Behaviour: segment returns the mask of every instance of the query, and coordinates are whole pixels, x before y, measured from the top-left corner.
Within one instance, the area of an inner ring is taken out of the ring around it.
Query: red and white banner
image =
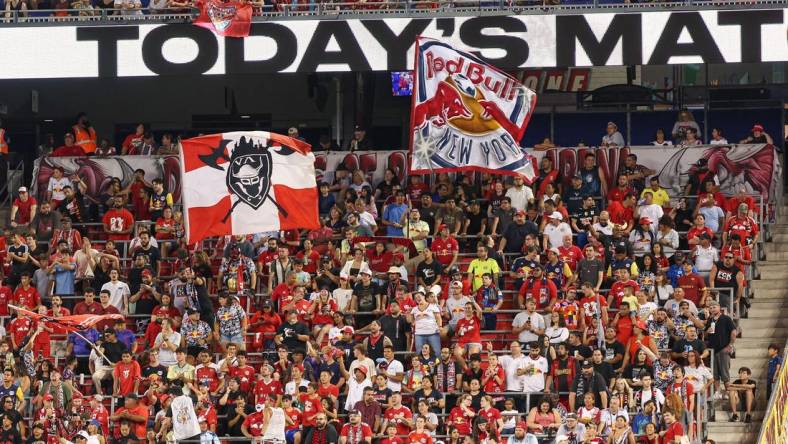
[[[285,136],[267,132],[234,132],[202,136],[183,141],[181,153],[182,195],[188,242],[194,243],[206,237],[296,229],[319,229],[317,190],[314,165],[315,159],[308,143]]]
[[[417,174],[471,170],[523,176],[529,184],[536,175],[533,159],[519,144],[536,104],[536,94],[512,77],[468,52],[458,50],[443,42],[419,37],[416,44],[415,79],[411,115],[411,135],[410,148],[412,156],[409,172]]]
[[[109,314],[97,315],[89,314],[54,317],[33,312],[18,306],[9,305],[9,308],[17,311],[19,315],[23,315],[30,318],[35,321],[40,322],[42,321],[53,326],[57,326],[63,328],[68,331],[82,331],[92,327],[101,322],[107,320],[125,320],[124,316],[120,314]]]
[[[200,14],[193,22],[194,24],[214,31],[217,35],[229,37],[236,37],[240,38],[247,37],[249,34],[253,9],[251,3],[234,0],[229,1],[217,0],[204,0],[196,3],[200,10]]]

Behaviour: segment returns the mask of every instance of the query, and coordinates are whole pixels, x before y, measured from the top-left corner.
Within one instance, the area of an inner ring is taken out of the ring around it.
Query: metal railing
[[[776,8],[788,5],[787,0],[694,0],[639,3],[611,2],[601,3],[597,0],[588,0],[581,4],[551,4],[546,0],[539,1],[519,0],[442,0],[428,1],[414,0],[410,1],[394,0],[359,2],[311,1],[304,3],[283,3],[272,5],[255,6],[253,22],[267,21],[273,18],[335,18],[339,16],[353,17],[358,15],[375,16],[397,16],[420,17],[441,16],[531,14],[574,14],[590,12],[643,11],[665,10],[730,9]],[[125,13],[112,8],[50,9],[37,9],[0,11],[0,25],[70,23],[133,24],[141,22],[188,22],[197,17],[199,11],[193,8],[142,8]]]

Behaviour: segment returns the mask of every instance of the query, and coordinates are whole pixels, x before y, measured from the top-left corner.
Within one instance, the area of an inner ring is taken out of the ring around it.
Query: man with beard
[[[205,280],[201,277],[195,276],[193,269],[187,266],[176,280],[170,281],[170,293],[172,297],[173,306],[183,313],[188,307],[199,311],[201,319],[212,325],[214,321],[214,312],[213,305],[209,297]]]
[[[141,271],[141,281],[136,292],[130,296],[129,302],[136,304],[135,314],[145,314],[150,315],[157,304],[160,297],[160,292],[153,280],[153,273],[147,268]]]
[[[140,246],[136,248],[132,254],[132,257],[136,260],[137,257],[141,256],[145,258],[145,263],[150,269],[154,271],[157,277],[160,273],[160,261],[161,255],[158,247],[153,246],[150,241],[150,233],[147,231],[142,231],[138,234],[140,241]]]
[[[667,311],[663,308],[659,308],[656,312],[653,319],[647,321],[648,334],[656,343],[658,349],[662,350],[667,349],[670,338],[670,332],[673,332],[675,328],[673,321],[669,317]]]
[[[581,364],[581,373],[576,376],[572,384],[569,396],[569,411],[576,411],[578,406],[576,399],[582,399],[586,393],[592,393],[595,398],[595,405],[604,409],[607,408],[608,400],[607,385],[602,375],[594,371],[593,361],[587,360]]]
[[[248,257],[241,252],[241,248],[237,244],[230,249],[229,257],[223,258],[219,270],[217,277],[217,287],[226,289],[232,293],[241,293],[245,289],[249,289],[254,293],[256,289],[257,273],[254,262]]]
[[[687,356],[690,352],[695,351],[700,355],[701,359],[709,357],[710,351],[699,338],[697,328],[693,325],[686,326],[685,337],[676,341],[673,346],[671,353],[672,358],[681,365],[687,365]]]
[[[574,358],[569,355],[567,346],[564,342],[557,345],[557,359],[553,360],[546,382],[545,388],[545,392],[564,393],[569,392],[576,373],[576,363]],[[568,406],[568,397],[561,394],[560,401],[564,406]]]
[[[117,195],[113,200],[113,207],[107,211],[102,219],[104,230],[109,240],[118,241],[127,241],[131,239],[131,235],[134,225],[134,217],[123,205],[123,198]],[[125,250],[125,243],[121,242],[117,244],[119,250]],[[119,251],[122,255],[124,251]]]
[[[533,434],[527,433],[527,426],[525,422],[521,421],[517,423],[515,429],[514,434],[508,437],[506,444],[538,444],[538,439]]]
[[[405,315],[401,312],[401,307],[398,301],[394,300],[389,303],[390,314],[381,317],[378,322],[383,333],[390,341],[395,350],[406,350],[411,338],[411,330]]]
[[[616,340],[617,332],[613,326],[605,328],[604,355],[604,361],[611,365],[615,371],[624,367],[623,358],[625,354],[625,346]]]
[[[305,437],[302,442],[305,444],[338,444],[339,440],[338,434],[332,425],[328,424],[326,413],[320,412],[315,415],[315,426],[307,428],[305,431]]]
[[[52,210],[51,206],[49,202],[43,202],[40,206],[39,210],[33,219],[30,225],[30,230],[37,240],[47,245],[51,240],[56,230],[60,228],[61,215],[58,211]]]

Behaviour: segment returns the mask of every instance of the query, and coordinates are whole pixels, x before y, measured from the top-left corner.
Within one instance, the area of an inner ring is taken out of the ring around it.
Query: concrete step
[[[728,421],[730,417],[731,413],[727,407],[723,410],[720,409],[720,405],[718,405],[715,410],[716,422],[710,423],[711,424],[716,424],[720,422]],[[765,410],[753,410],[752,415],[753,421],[762,421],[765,416]],[[744,419],[740,414],[740,422]],[[728,406],[728,401],[724,401]]]
[[[778,243],[784,242],[788,242],[788,233],[773,233],[772,238],[773,242]]]
[[[788,289],[784,288],[761,288],[757,289],[751,288],[750,291],[753,292],[755,299],[771,299],[788,298]],[[757,280],[752,282],[758,282]]]
[[[766,252],[766,261],[777,260],[788,260],[788,245],[781,244],[779,247],[775,247],[771,250],[767,249]]]
[[[761,274],[761,280],[778,279],[776,278],[784,273],[788,272],[788,261],[774,261],[767,260],[767,261],[758,263],[757,268]]]
[[[784,298],[781,299],[777,297],[769,298],[758,298],[756,292],[756,297],[752,300],[751,305],[751,310],[756,308],[764,310],[776,310],[778,311],[785,308],[788,308],[788,295]]]
[[[774,275],[766,276],[762,274],[762,279],[750,281],[748,285],[756,291],[767,289],[777,289],[781,290],[786,294],[788,294],[788,286],[786,286],[786,278],[788,278],[788,269],[783,272]]]
[[[756,306],[754,303],[748,312],[749,316],[756,317],[766,317],[771,315],[775,315],[775,313],[781,313],[785,308],[781,306],[773,307],[766,307]]]
[[[740,319],[738,324],[742,327],[742,331],[747,331],[748,328],[756,328],[779,327],[788,327],[788,318],[781,317],[779,318],[774,317],[774,312],[771,317],[757,316],[752,315],[745,319]]]
[[[761,423],[755,423],[749,424],[739,423],[716,422],[712,423],[707,423],[708,429],[708,438],[713,439],[718,444],[752,444],[756,443]]]
[[[788,327],[763,327],[755,326],[742,331],[742,335],[739,340],[746,338],[771,338],[778,339],[788,337]]]

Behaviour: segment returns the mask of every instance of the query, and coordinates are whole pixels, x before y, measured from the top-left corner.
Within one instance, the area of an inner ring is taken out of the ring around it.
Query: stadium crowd
[[[731,377],[730,361],[737,336],[736,317],[747,315],[747,269],[753,262],[751,247],[759,238],[760,205],[742,189],[736,196],[721,196],[716,178],[700,161],[682,196],[671,196],[633,154],[625,159],[612,188],[590,153],[576,176],[563,180],[548,157],[542,160],[535,181],[489,174],[412,176],[402,183],[396,171],[387,170],[381,183],[370,184],[361,172],[339,167],[331,181],[319,183],[321,230],[272,232],[185,244],[182,213],[160,179],[148,183],[142,170],[125,186],[116,178],[102,195],[88,197],[83,179],[55,167],[47,187],[34,196],[23,186],[13,204],[10,224],[0,238],[3,260],[0,314],[3,318],[0,443],[90,444],[185,441],[213,443],[235,439],[271,443],[320,444],[408,444],[667,443],[696,442],[712,401],[729,400],[732,421],[750,422],[756,383],[744,367]],[[51,154],[149,154],[174,149],[172,137],[164,137],[159,148],[142,126],[111,153],[82,115],[64,145]],[[55,317],[70,314],[122,314],[125,318],[75,332],[19,315],[9,304]],[[605,144],[616,145],[616,129],[609,126]],[[779,347],[768,352],[779,370]]]

